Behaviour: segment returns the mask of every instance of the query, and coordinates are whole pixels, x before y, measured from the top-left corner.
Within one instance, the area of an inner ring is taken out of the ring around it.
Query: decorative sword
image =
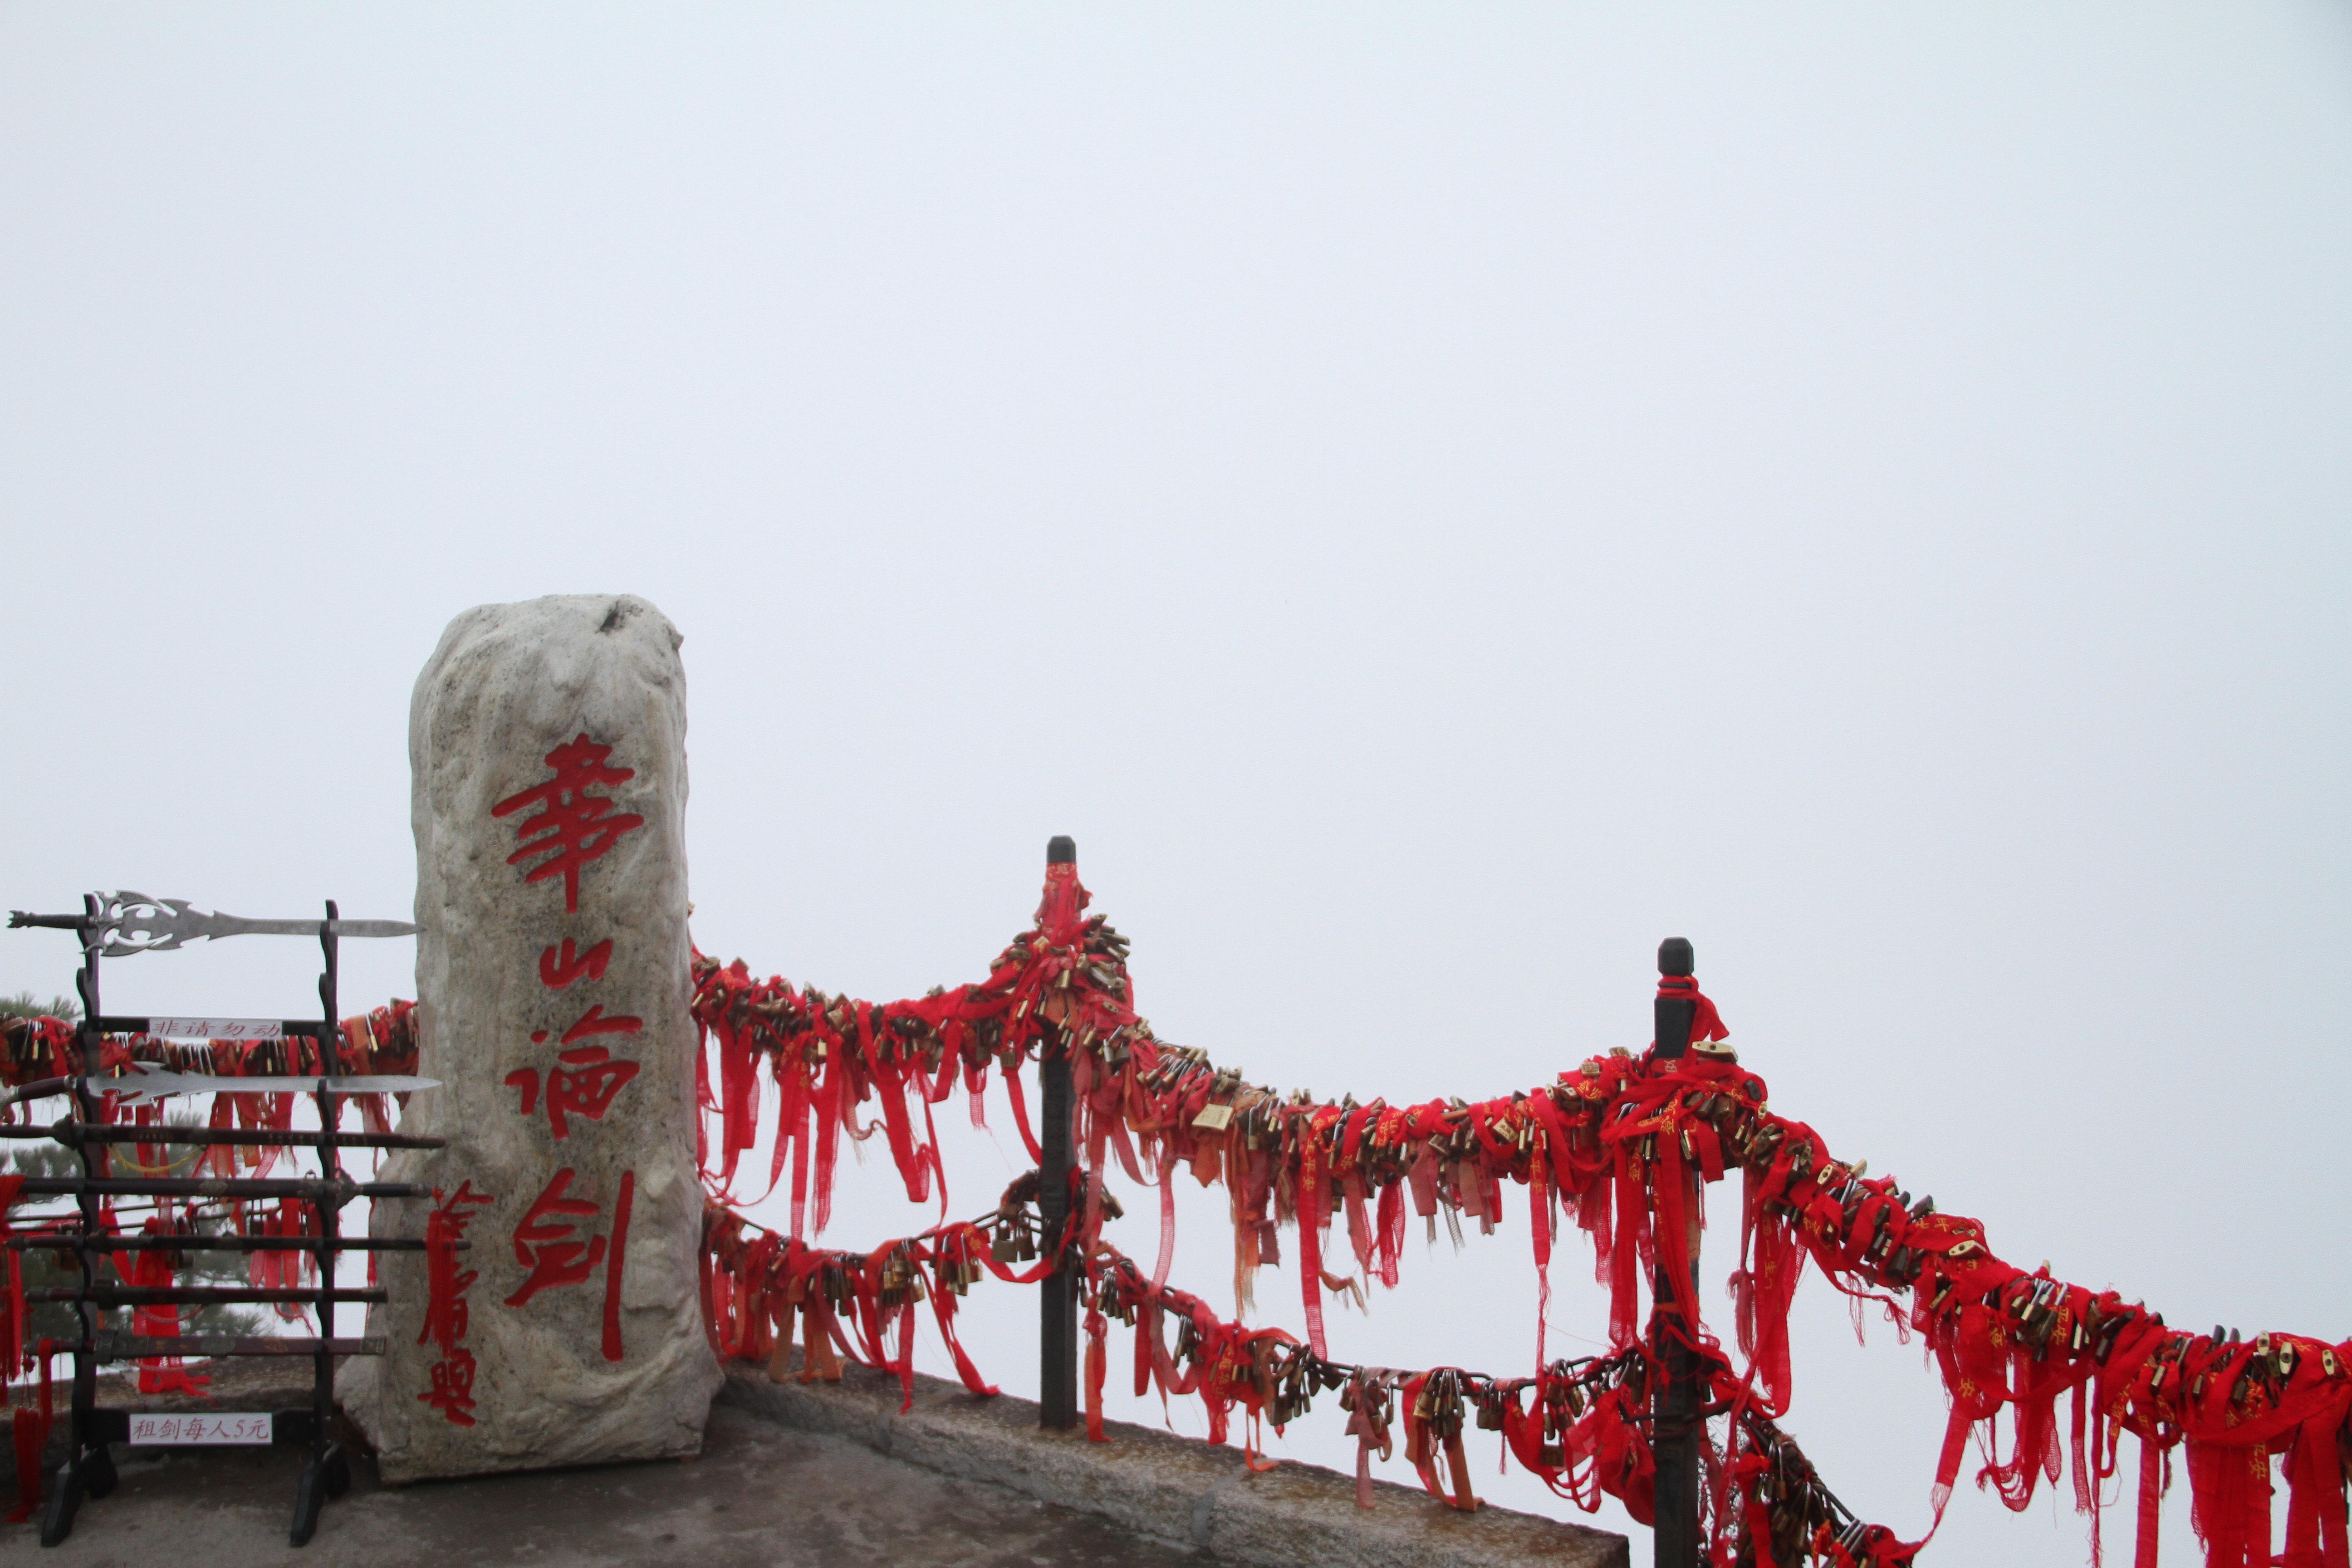
[[[126,1105],[178,1094],[260,1092],[315,1093],[323,1090],[341,1095],[405,1092],[437,1087],[441,1080],[407,1075],[374,1075],[335,1077],[240,1077],[190,1074],[155,1068],[141,1063],[129,1063],[130,1070],[120,1077],[89,1079],[90,1090],[115,1094]]]
[[[89,931],[107,937],[100,957],[120,957],[178,948],[190,942],[246,934],[385,938],[415,934],[420,928],[412,923],[386,921],[322,920],[254,920],[216,912],[195,912],[186,900],[153,898],[140,892],[120,890],[95,894],[103,912],[94,923],[86,915],[37,915],[12,910],[10,927],[45,926]]]

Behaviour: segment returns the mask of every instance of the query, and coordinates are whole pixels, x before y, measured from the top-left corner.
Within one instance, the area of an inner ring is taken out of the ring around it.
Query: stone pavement
[[[897,1381],[852,1364],[839,1384],[772,1383],[761,1368],[733,1362],[715,1406],[756,1409],[789,1428],[842,1436],[931,1471],[1010,1489],[1039,1501],[1098,1515],[1149,1540],[1193,1545],[1214,1561],[1263,1568],[1315,1568],[1332,1563],[1381,1568],[1626,1568],[1629,1542],[1621,1535],[1489,1506],[1469,1514],[1445,1508],[1417,1488],[1375,1480],[1373,1509],[1357,1507],[1353,1476],[1287,1459],[1259,1474],[1248,1471],[1241,1451],[1125,1422],[1106,1422],[1108,1443],[1040,1429],[1036,1404],[1007,1395],[979,1400],[953,1383],[918,1374],[912,1408],[902,1414]]]
[[[34,1525],[0,1526],[0,1561],[132,1568],[236,1568],[276,1563],[380,1568],[458,1568],[523,1562],[606,1568],[690,1563],[696,1568],[1075,1568],[1086,1564],[1349,1564],[1375,1568],[1463,1568],[1535,1563],[1549,1568],[1625,1568],[1628,1543],[1619,1536],[1489,1507],[1472,1516],[1447,1511],[1416,1490],[1382,1482],[1374,1510],[1355,1508],[1352,1478],[1292,1461],[1249,1475],[1238,1452],[1118,1422],[1108,1445],[1038,1430],[1035,1405],[1008,1396],[981,1401],[938,1379],[918,1378],[916,1408],[901,1415],[896,1383],[854,1366],[843,1384],[772,1384],[761,1369],[736,1363],[711,1410],[701,1458],[383,1487],[370,1458],[354,1458],[352,1491],[327,1506],[315,1541],[299,1551],[285,1543],[302,1452],[278,1448],[115,1449],[122,1483],[110,1498],[85,1504],[68,1542],[44,1552]],[[299,1407],[308,1395],[295,1366],[254,1361],[209,1363],[221,1411]],[[104,1405],[194,1409],[186,1397],[136,1397],[115,1377],[100,1395]],[[0,1421],[0,1479],[15,1473]],[[63,1459],[62,1425],[52,1439],[51,1463]]]
[[[844,1438],[792,1431],[738,1408],[712,1410],[703,1458],[383,1488],[369,1460],[355,1463],[353,1490],[329,1505],[311,1545],[290,1549],[285,1536],[303,1455],[291,1449],[116,1450],[122,1483],[110,1498],[84,1505],[72,1537],[59,1549],[42,1551],[35,1525],[0,1526],[0,1561],[114,1568],[236,1568],[279,1563],[321,1568],[469,1568],[478,1564],[541,1563],[583,1568],[691,1563],[699,1568],[835,1568],[869,1563],[908,1568],[1077,1568],[1081,1565],[1198,1563],[1193,1553],[1142,1540],[1101,1520],[887,1459]]]

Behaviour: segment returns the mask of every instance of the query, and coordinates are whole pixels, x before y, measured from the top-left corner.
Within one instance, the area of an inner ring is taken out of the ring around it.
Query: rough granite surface
[[[700,1191],[696,1168],[686,847],[686,693],[677,632],[650,603],[610,595],[552,597],[469,610],[452,622],[415,685],[411,721],[421,1073],[442,1083],[413,1097],[400,1130],[448,1138],[446,1150],[395,1153],[382,1175],[490,1198],[468,1210],[459,1356],[446,1355],[427,1332],[428,1264],[420,1254],[383,1255],[390,1304],[372,1310],[369,1332],[386,1337],[388,1354],[355,1363],[344,1384],[345,1406],[376,1447],[386,1482],[692,1455],[721,1374],[698,1320]],[[373,1223],[379,1235],[424,1236],[431,1202],[379,1202]],[[471,1411],[422,1396],[464,1384],[469,1355]],[[595,776],[562,794],[550,788],[590,757]],[[615,1239],[623,1194],[629,1200],[625,1251]]]

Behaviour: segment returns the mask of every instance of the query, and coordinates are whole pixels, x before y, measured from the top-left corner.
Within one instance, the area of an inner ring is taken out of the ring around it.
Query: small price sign
[[[268,1414],[195,1413],[184,1415],[165,1414],[134,1414],[131,1416],[129,1442],[134,1446],[217,1445],[269,1445],[272,1440],[272,1418]]]

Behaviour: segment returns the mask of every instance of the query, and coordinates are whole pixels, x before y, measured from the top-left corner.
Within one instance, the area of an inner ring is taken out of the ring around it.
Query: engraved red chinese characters
[[[548,1070],[546,1085],[546,1109],[553,1137],[560,1141],[569,1137],[568,1116],[575,1115],[600,1121],[619,1090],[641,1071],[638,1062],[612,1058],[604,1047],[579,1047],[558,1054],[558,1066]],[[526,1068],[509,1074],[504,1082],[521,1090],[520,1112],[527,1117],[533,1112],[540,1094],[540,1073]]]
[[[555,778],[500,800],[492,808],[493,817],[503,817],[534,805],[541,809],[518,825],[517,833],[523,846],[507,858],[513,865],[544,853],[550,857],[530,868],[524,880],[532,883],[561,875],[564,880],[567,911],[578,912],[580,868],[608,853],[625,835],[644,826],[643,816],[617,812],[611,798],[592,792],[592,786],[618,784],[636,776],[634,770],[605,765],[614,748],[581,733],[571,742],[553,748],[542,760],[556,774]]]
[[[617,1362],[624,1358],[619,1319],[621,1291],[635,1181],[635,1171],[623,1173],[614,1209],[609,1248],[605,1236],[579,1238],[572,1220],[597,1215],[598,1205],[566,1195],[575,1170],[560,1168],[512,1234],[516,1258],[530,1270],[520,1289],[506,1300],[509,1307],[521,1307],[540,1291],[588,1282],[601,1262],[605,1268],[602,1350],[605,1360]]]
[[[601,980],[611,960],[613,942],[608,939],[598,942],[583,952],[575,951],[575,941],[566,936],[559,948],[551,946],[542,951],[539,963],[539,972],[542,984],[551,989],[564,989],[584,973],[591,981]]]
[[[546,1084],[547,1112],[554,1139],[568,1138],[570,1115],[601,1121],[617,1093],[640,1072],[639,1063],[614,1057],[603,1046],[575,1046],[574,1042],[597,1034],[640,1032],[643,1020],[632,1016],[604,1016],[601,1004],[591,1007],[563,1034],[557,1066],[548,1071]],[[520,1068],[508,1074],[503,1081],[520,1091],[520,1114],[532,1115],[540,1099],[541,1075],[537,1068]],[[533,1043],[544,1042],[547,1031],[534,1031]]]
[[[530,1270],[520,1288],[505,1300],[509,1307],[522,1307],[541,1289],[585,1282],[604,1258],[608,1243],[599,1235],[583,1241],[577,1239],[570,1217],[598,1215],[597,1204],[565,1196],[575,1172],[569,1166],[558,1170],[513,1232],[512,1244],[517,1260]]]
[[[431,1386],[416,1399],[438,1410],[453,1425],[473,1426],[471,1391],[477,1364],[473,1353],[460,1343],[467,1333],[468,1315],[464,1293],[478,1277],[478,1271],[458,1269],[455,1244],[462,1239],[473,1208],[489,1205],[493,1198],[474,1192],[467,1181],[428,1216],[426,1237],[428,1302],[418,1343],[435,1343],[441,1356],[430,1370]]]

